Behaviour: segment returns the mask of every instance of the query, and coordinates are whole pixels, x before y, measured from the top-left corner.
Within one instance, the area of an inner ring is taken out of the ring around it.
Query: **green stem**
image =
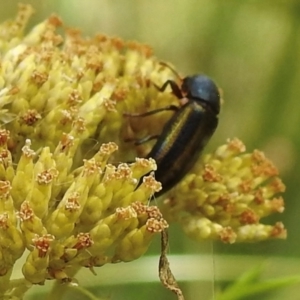
[[[48,295],[47,300],[57,299],[56,300],[62,299],[63,296],[66,292],[69,287],[69,285],[68,284],[64,284],[58,281],[54,281],[56,282],[54,283],[52,289]]]
[[[67,292],[68,288],[72,287],[72,283],[64,283],[58,280],[57,279],[53,285],[52,289],[49,294],[47,298],[47,300],[58,299],[56,300],[62,299],[63,295]],[[74,278],[75,274],[82,268],[80,267],[75,267],[70,270],[68,270],[68,274],[69,278]]]
[[[11,296],[13,296],[21,299],[22,298],[23,298],[25,293],[32,287],[32,284],[25,279],[23,278],[19,278],[21,279],[14,279],[10,281],[10,290],[12,290]]]

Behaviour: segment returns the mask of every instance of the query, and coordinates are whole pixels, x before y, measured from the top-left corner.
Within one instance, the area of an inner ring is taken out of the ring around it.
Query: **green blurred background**
[[[199,244],[187,239],[176,225],[170,229],[170,254],[174,256],[173,264],[174,270],[188,299],[212,299],[220,281],[233,279],[253,265],[268,261],[264,278],[300,274],[299,248],[300,244],[299,229],[300,202],[298,202],[300,178],[299,174],[300,128],[300,48],[300,2],[296,0],[278,1],[266,1],[176,0],[155,0],[149,1],[120,0],[116,1],[100,0],[29,0],[22,3],[30,3],[35,7],[36,13],[30,23],[30,27],[53,13],[59,14],[68,26],[80,28],[85,35],[93,35],[98,32],[138,41],[151,45],[156,55],[162,60],[172,62],[183,75],[203,72],[212,77],[224,91],[225,104],[222,109],[219,126],[208,148],[210,150],[223,143],[227,138],[238,137],[244,141],[248,150],[261,149],[273,160],[280,170],[281,176],[288,189],[285,194],[286,208],[285,213],[265,220],[269,224],[282,220],[288,230],[288,238],[284,241],[270,241],[257,244],[224,245],[208,242]],[[97,278],[87,272],[83,279],[97,295],[112,299],[175,299],[174,295],[164,290],[157,279],[157,268],[158,256],[136,262],[133,269],[126,264],[99,269]],[[1,7],[0,21],[15,16],[18,0],[0,0]],[[261,299],[299,299],[300,286],[295,286]],[[150,254],[157,255],[159,251],[159,240],[152,245]],[[73,294],[68,295],[74,299],[84,299],[83,295]],[[28,296],[28,299],[38,299],[40,296]],[[35,291],[44,291],[41,287]]]

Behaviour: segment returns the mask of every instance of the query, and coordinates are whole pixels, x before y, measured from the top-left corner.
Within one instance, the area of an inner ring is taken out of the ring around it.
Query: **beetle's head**
[[[182,86],[182,91],[186,96],[189,99],[203,103],[209,107],[214,113],[218,114],[220,110],[220,96],[219,91],[215,83],[208,77],[204,75],[194,75],[192,76],[188,76],[183,79]]]

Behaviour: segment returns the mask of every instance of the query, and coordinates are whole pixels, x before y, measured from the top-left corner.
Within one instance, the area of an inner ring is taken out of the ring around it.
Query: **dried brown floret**
[[[46,235],[40,236],[36,236],[32,241],[35,247],[38,249],[39,257],[45,257],[46,253],[48,252],[52,242],[53,242],[55,238],[53,235],[47,234]]]

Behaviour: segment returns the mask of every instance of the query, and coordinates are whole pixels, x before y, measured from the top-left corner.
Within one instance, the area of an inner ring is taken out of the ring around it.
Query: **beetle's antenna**
[[[165,62],[159,62],[159,64],[165,67],[166,67],[171,70],[174,75],[180,80],[182,80],[182,78],[176,70],[167,63]]]

